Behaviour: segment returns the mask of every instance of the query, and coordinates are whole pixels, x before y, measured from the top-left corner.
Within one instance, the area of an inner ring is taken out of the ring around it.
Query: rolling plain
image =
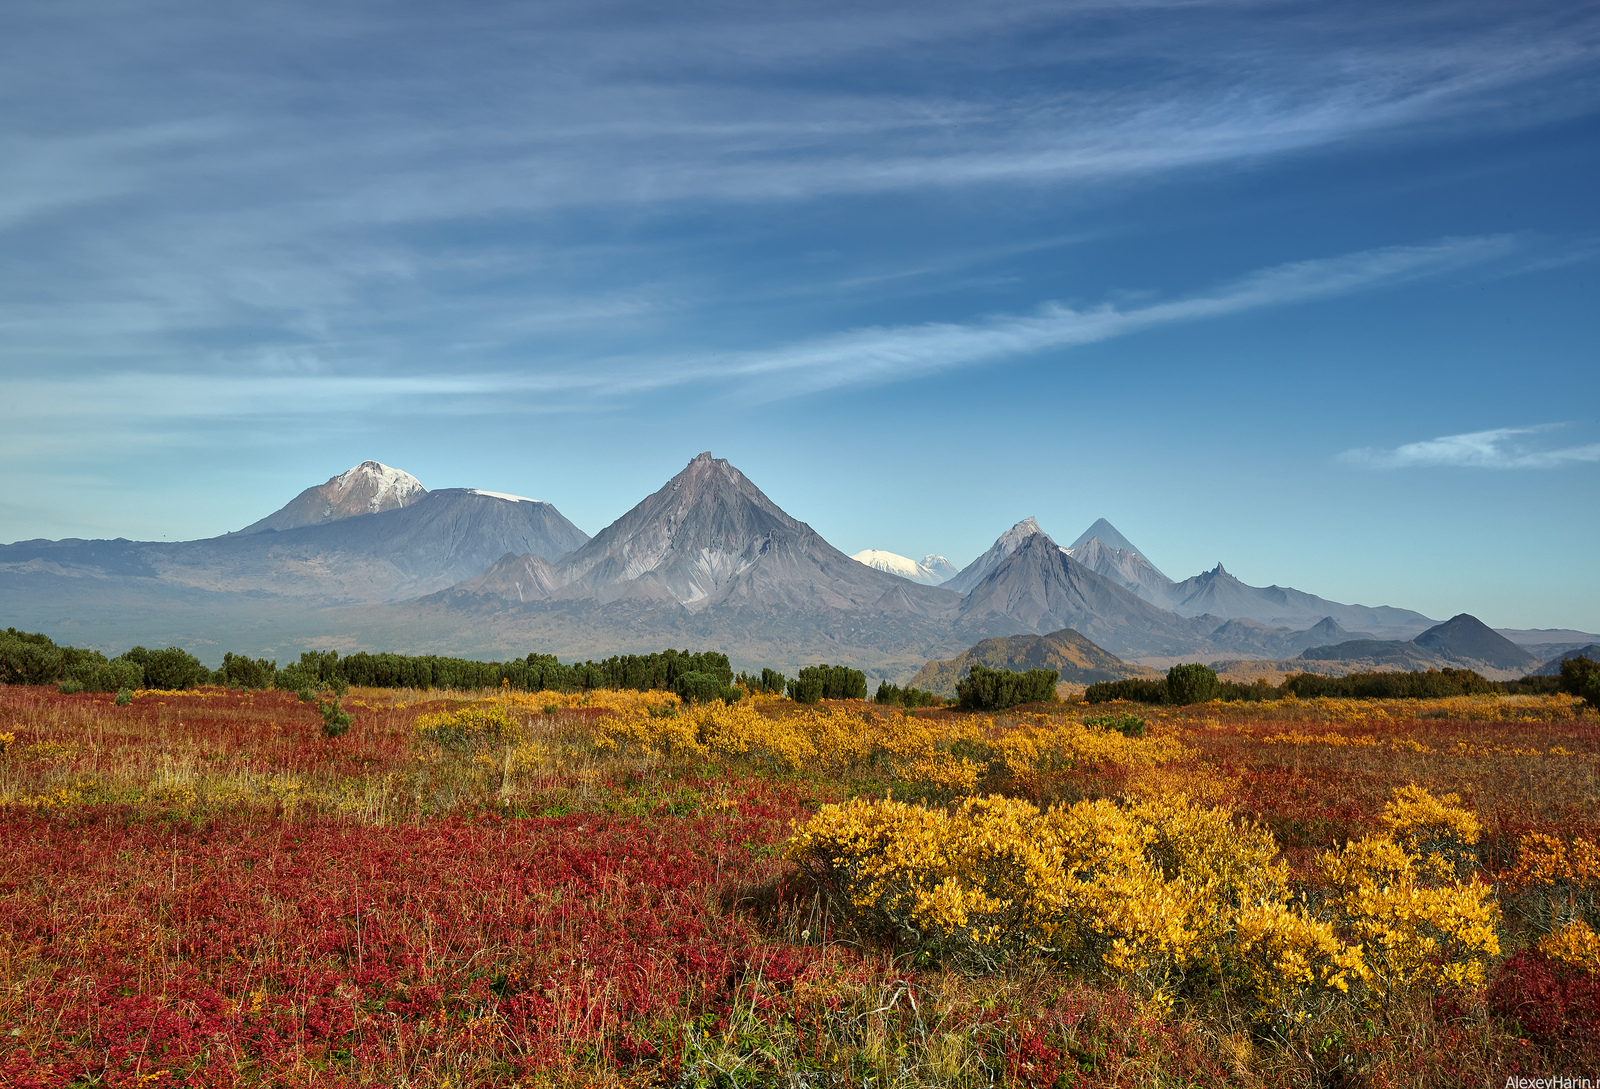
[[[0,687],[0,1081],[13,1086],[444,1085],[1502,1085],[1508,1076],[1594,1069],[1600,1056],[1600,959],[1593,928],[1600,877],[1600,718],[1566,695],[1143,705],[1033,704],[990,715],[832,700],[810,708],[770,695],[684,707],[669,693],[350,690],[353,728],[329,740],[316,707],[279,690],[136,691],[131,701],[18,685]]]

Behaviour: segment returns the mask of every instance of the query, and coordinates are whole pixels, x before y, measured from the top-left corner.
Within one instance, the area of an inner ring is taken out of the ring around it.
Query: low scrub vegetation
[[[1511,1074],[1594,1069],[1600,1057],[1600,717],[1573,693],[1361,699],[1326,696],[1092,707],[1039,701],[995,710],[869,702],[849,677],[850,698],[801,703],[760,682],[737,686],[738,699],[682,697],[711,671],[679,668],[668,686],[527,691],[508,681],[474,691],[341,685],[318,658],[296,677],[308,691],[217,686],[66,693],[55,683],[0,686],[0,858],[0,1083],[9,1085],[450,1085],[1353,1086],[1503,1084]]]

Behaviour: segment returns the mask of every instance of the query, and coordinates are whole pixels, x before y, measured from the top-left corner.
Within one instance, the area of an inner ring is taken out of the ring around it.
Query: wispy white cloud
[[[1565,426],[1561,424],[1544,424],[1529,427],[1496,429],[1451,435],[1405,444],[1393,449],[1359,448],[1346,451],[1339,456],[1343,462],[1375,468],[1392,469],[1424,467],[1462,467],[1506,470],[1517,469],[1553,469],[1576,463],[1600,462],[1600,443],[1553,448],[1536,440]]]
[[[1427,245],[1384,248],[1268,268],[1207,293],[1135,307],[1101,306],[1083,309],[1051,303],[1030,315],[1004,315],[969,324],[945,323],[859,329],[772,350],[674,358],[665,366],[640,366],[611,376],[612,388],[644,389],[691,380],[757,380],[739,395],[769,400],[844,386],[870,385],[911,379],[955,368],[985,364],[1020,355],[1099,342],[1157,326],[1197,321],[1401,283],[1503,258],[1515,250],[1515,239],[1504,235],[1441,240]]]
[[[342,413],[412,414],[592,411],[665,388],[706,385],[729,390],[743,402],[779,400],[829,389],[906,381],[962,367],[990,365],[1029,354],[1098,342],[1165,325],[1193,322],[1391,286],[1494,262],[1518,252],[1513,235],[1444,239],[1425,245],[1388,247],[1267,268],[1207,292],[1136,306],[1073,307],[1051,303],[1028,315],[997,315],[979,321],[862,328],[776,347],[732,352],[677,350],[641,356],[594,358],[527,371],[440,374],[340,373],[311,352],[263,352],[253,373],[115,373],[88,382],[67,378],[28,378],[8,382],[8,402],[0,417],[22,430],[30,420],[85,420],[98,418],[191,419],[274,416],[326,405]]]

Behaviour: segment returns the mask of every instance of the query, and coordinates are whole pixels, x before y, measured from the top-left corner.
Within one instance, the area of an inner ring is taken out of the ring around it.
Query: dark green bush
[[[1167,697],[1167,683],[1165,679],[1147,678],[1128,678],[1123,680],[1100,682],[1088,686],[1084,696],[1086,703],[1096,704],[1120,700],[1153,704],[1164,703]]]
[[[1113,730],[1131,738],[1143,736],[1147,725],[1147,720],[1137,715],[1122,713],[1124,714],[1107,714],[1085,717],[1082,721],[1085,726],[1098,729]]]
[[[1388,699],[1424,699],[1497,693],[1497,686],[1474,671],[1462,669],[1429,670],[1425,671],[1353,673],[1342,677],[1331,677],[1308,673],[1295,674],[1285,679],[1283,690],[1300,698],[1322,697]]]
[[[799,703],[814,704],[823,698],[825,687],[824,679],[814,674],[808,675],[803,669],[801,675],[789,681],[787,687],[790,698]]]
[[[136,646],[121,656],[122,660],[136,663],[143,671],[142,687],[166,690],[179,690],[191,687],[208,679],[210,673],[200,661],[177,646],[151,651],[141,646]]]
[[[276,662],[264,659],[254,659],[229,652],[224,654],[221,665],[213,674],[213,681],[224,686],[245,689],[265,689],[273,686],[277,673]]]
[[[1176,705],[1186,705],[1207,702],[1220,697],[1220,682],[1214,670],[1203,663],[1178,664],[1169,669],[1167,677],[1167,702]]]
[[[353,716],[340,708],[337,695],[318,701],[323,720],[323,731],[328,740],[336,739],[344,735],[350,728],[353,722]]]
[[[741,671],[735,681],[737,685],[752,693],[780,694],[784,691],[788,683],[787,679],[781,672],[768,668],[763,668],[759,674],[752,674]]]
[[[999,710],[1025,703],[1054,701],[1056,697],[1056,688],[1059,678],[1058,670],[1035,669],[1024,672],[991,669],[980,664],[974,664],[966,677],[957,684],[958,704],[964,710]]]
[[[902,688],[883,680],[874,696],[874,702],[883,705],[895,705],[911,708],[935,706],[942,706],[944,702],[942,698],[930,692],[912,687]]]
[[[730,704],[742,697],[743,693],[724,682],[722,678],[714,674],[701,672],[691,672],[678,676],[674,691],[685,703],[708,703],[718,699]]]
[[[1600,708],[1600,664],[1585,656],[1579,656],[1563,661],[1559,678],[1561,690],[1565,692],[1582,698],[1589,708]]]
[[[814,703],[821,699],[850,699],[865,700],[867,696],[866,678],[864,672],[843,666],[822,665],[802,668],[795,679],[788,684],[790,696],[798,702]]]

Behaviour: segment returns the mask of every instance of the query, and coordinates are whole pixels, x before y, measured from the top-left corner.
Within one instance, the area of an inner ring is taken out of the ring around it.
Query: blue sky
[[[1242,578],[1444,617],[1467,610],[1498,626],[1600,628],[1600,209],[1600,6],[1566,3],[702,4],[16,3],[0,14],[0,537],[181,538],[233,530],[366,457],[410,470],[430,487],[476,486],[546,499],[593,533],[708,448],[837,545],[970,560],[1012,522],[1031,514],[1063,541],[1103,514],[1175,578],[1221,562]]]

